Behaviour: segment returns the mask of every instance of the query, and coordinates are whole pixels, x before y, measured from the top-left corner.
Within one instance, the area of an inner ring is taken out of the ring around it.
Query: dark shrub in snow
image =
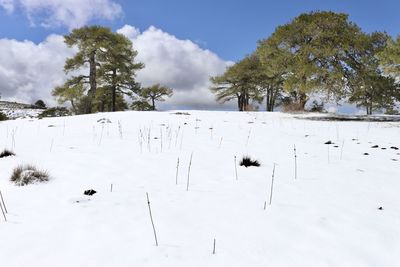
[[[69,116],[70,114],[70,113],[67,108],[63,107],[52,107],[54,108],[49,108],[42,112],[39,116],[39,118],[50,117],[56,117]]]
[[[20,165],[14,169],[10,179],[14,183],[19,186],[22,186],[39,182],[47,182],[49,179],[49,174],[45,171],[37,169],[35,166],[31,165]]]
[[[246,168],[252,166],[259,167],[261,165],[257,160],[253,160],[248,156],[244,156],[240,162],[240,166],[245,166]]]
[[[9,119],[7,116],[7,115],[0,111],[0,121],[4,121]]]
[[[89,195],[90,196],[96,194],[94,193],[98,193],[94,190],[92,189],[88,190],[86,190],[84,191],[84,195]]]
[[[11,156],[15,156],[15,153],[14,152],[7,149],[4,149],[0,154],[0,158],[8,157]]]

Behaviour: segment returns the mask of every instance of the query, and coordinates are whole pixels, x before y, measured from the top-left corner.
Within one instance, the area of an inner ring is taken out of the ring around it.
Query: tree
[[[153,110],[153,108],[146,100],[140,99],[135,101],[134,100],[131,104],[131,108],[134,110],[139,111],[148,111]]]
[[[222,103],[236,99],[238,104],[238,111],[246,111],[250,110],[250,101],[253,100],[260,102],[262,98],[260,91],[257,85],[259,69],[259,62],[257,57],[253,55],[246,57],[237,63],[227,68],[224,74],[210,78],[213,85],[210,90],[216,94],[216,100]]]
[[[111,92],[112,104],[112,111],[116,111],[116,102],[119,93],[128,95],[132,97],[133,92],[138,92],[139,86],[135,81],[135,72],[143,68],[145,64],[139,63],[135,63],[134,60],[137,55],[137,51],[133,50],[131,41],[121,34],[115,33],[110,37],[109,42],[108,51],[100,56],[100,60],[104,62],[101,66],[99,72],[102,80],[103,86],[108,88]]]
[[[383,108],[388,109],[392,109],[400,99],[400,93],[394,77],[384,74],[381,64],[379,56],[386,48],[389,37],[384,33],[377,32],[368,35],[364,34],[360,39],[360,44],[362,48],[358,50],[358,53],[353,53],[349,65],[353,70],[352,75],[349,76],[349,86],[351,94],[349,100],[351,103],[355,103],[359,106],[365,107],[368,115],[372,114],[373,110],[378,110]]]
[[[384,50],[379,53],[379,57],[381,65],[382,66],[385,73],[392,76],[399,77],[400,75],[400,36],[399,36],[394,40],[391,38],[388,39],[387,45]]]
[[[165,86],[163,86],[159,84],[155,84],[155,85],[148,87],[143,88],[140,92],[141,101],[146,100],[144,101],[148,101],[152,102],[150,103],[152,110],[156,110],[155,101],[165,101],[164,97],[170,97],[174,94],[172,89]]]
[[[88,103],[85,100],[85,91],[84,84],[79,82],[80,81],[79,77],[75,77],[67,80],[64,85],[56,87],[52,92],[52,96],[54,96],[60,105],[66,102],[70,102],[74,114],[79,114],[85,112],[85,108],[84,103]]]
[[[83,68],[89,68],[89,75],[80,75],[76,76],[81,84],[89,84],[89,88],[87,94],[87,98],[85,102],[85,113],[92,113],[92,102],[95,96],[97,87],[97,74],[99,66],[98,58],[101,54],[106,52],[108,47],[108,42],[112,34],[111,29],[99,26],[86,26],[81,28],[75,29],[68,35],[64,36],[64,40],[68,47],[73,47],[77,45],[78,51],[73,58],[68,58],[63,69],[67,74],[73,71],[76,71]]]
[[[363,48],[360,44],[360,40],[363,34],[358,26],[353,23],[349,22],[347,14],[340,14],[332,12],[310,12],[312,13],[302,14],[294,19],[291,23],[278,27],[269,39],[270,44],[281,54],[284,55],[289,63],[285,72],[283,86],[287,92],[293,91],[300,106],[304,107],[307,101],[307,94],[311,92],[321,91],[327,96],[335,96],[338,100],[345,95],[349,77],[352,73],[351,63],[353,55]]]
[[[70,102],[75,113],[91,113],[94,111],[108,111],[125,110],[127,106],[123,95],[133,96],[133,93],[138,91],[139,84],[135,82],[135,72],[145,66],[141,63],[134,62],[137,52],[133,49],[131,41],[122,35],[117,33],[113,33],[110,29],[98,26],[91,26],[73,30],[69,35],[64,36],[66,44],[70,47],[77,47],[78,51],[73,58],[67,59],[64,67],[65,73],[70,75],[70,77],[63,86],[58,87],[53,91],[53,95],[57,97],[60,103]],[[81,74],[88,70],[88,75]]]
[[[371,74],[368,76],[363,78],[364,80],[364,85],[362,85],[355,90],[349,99],[350,103],[356,103],[358,107],[365,107],[367,115],[371,115],[373,111],[382,109],[393,110],[396,105],[396,102],[400,101],[400,89],[392,77],[386,77],[379,74]]]
[[[43,100],[40,99],[38,100],[34,103],[34,106],[41,109],[45,109],[47,108],[46,105]]]
[[[123,94],[119,92],[115,92],[115,96],[112,96],[113,92],[106,86],[102,87],[98,87],[97,91],[96,92],[95,100],[93,102],[93,111],[96,112],[101,112],[122,111],[128,109],[128,105],[124,98]]]
[[[288,74],[290,65],[293,59],[291,53],[278,47],[274,39],[270,38],[258,42],[258,46],[255,53],[259,59],[260,64],[259,81],[260,81],[262,90],[265,96],[266,104],[266,111],[273,111],[278,99],[282,98],[283,87],[285,78]]]

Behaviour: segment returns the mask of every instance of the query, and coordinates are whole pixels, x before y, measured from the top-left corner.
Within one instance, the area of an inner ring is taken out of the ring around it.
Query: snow
[[[203,112],[187,111],[191,115],[177,115],[174,111],[164,112],[128,112],[106,113],[71,117],[36,119],[22,119],[0,123],[0,148],[11,148],[17,156],[0,159],[0,186],[8,211],[6,223],[0,216],[0,266],[257,266],[400,266],[398,255],[400,248],[400,151],[389,148],[399,146],[400,122],[364,122],[320,121],[300,119],[288,114],[276,113]],[[21,164],[31,164],[48,171],[51,177],[49,182],[18,187],[9,181],[12,169]],[[238,180],[235,176],[234,156],[239,160],[246,154],[262,163],[260,168],[237,166]],[[148,192],[159,245],[155,244],[145,192]],[[263,206],[269,199],[273,165],[276,164],[272,205]],[[298,177],[294,178],[294,144],[297,150]],[[189,160],[193,152],[189,188],[186,191]],[[86,196],[82,193],[90,188],[98,192],[92,196]],[[178,185],[174,184],[178,157],[179,163]],[[216,255],[212,254],[214,238],[216,239]],[[324,145],[330,139],[335,145]]]
[[[26,118],[35,118],[39,116],[44,110],[42,109],[33,109],[32,110],[31,105],[27,104],[5,101],[0,101],[0,112],[4,113],[7,117],[11,119]]]

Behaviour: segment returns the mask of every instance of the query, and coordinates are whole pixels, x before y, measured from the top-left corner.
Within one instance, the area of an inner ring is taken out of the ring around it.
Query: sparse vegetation
[[[0,121],[4,121],[9,119],[7,115],[0,111]]]
[[[44,101],[39,99],[39,100],[36,101],[33,106],[35,108],[42,109],[46,109],[47,107]]]
[[[15,153],[14,152],[7,149],[4,149],[0,154],[0,158],[8,157],[11,156],[15,156]]]
[[[248,156],[244,156],[240,162],[239,165],[242,166],[247,167],[245,168],[253,166],[256,167],[262,166],[261,165],[258,160],[254,160],[252,159]]]
[[[66,116],[70,115],[70,113],[67,108],[63,107],[52,107],[54,108],[49,108],[47,109],[39,115],[39,118],[50,117],[59,117]]]
[[[16,167],[13,171],[10,180],[16,184],[18,186],[24,186],[30,184],[45,182],[49,181],[49,175],[47,171],[41,170],[32,165],[26,164],[28,165],[21,165]]]

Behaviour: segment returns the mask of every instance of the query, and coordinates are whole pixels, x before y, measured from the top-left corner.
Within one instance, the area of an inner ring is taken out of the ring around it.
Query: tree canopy
[[[64,84],[54,89],[52,93],[60,103],[70,102],[75,113],[92,113],[93,110],[98,111],[104,111],[105,107],[110,111],[115,111],[119,108],[123,108],[127,106],[123,98],[123,94],[130,96],[139,89],[139,84],[135,80],[135,73],[145,66],[141,63],[134,62],[138,52],[133,49],[131,41],[122,35],[117,33],[113,33],[109,28],[98,26],[87,26],[78,29],[74,29],[70,34],[64,36],[64,40],[68,47],[77,47],[77,53],[71,58],[67,59],[64,68],[65,73],[70,76]]]
[[[291,22],[277,27],[275,31],[268,37],[258,42],[258,47],[254,53],[226,69],[222,75],[211,78],[212,85],[211,89],[215,94],[218,101],[223,102],[237,99],[239,111],[248,110],[249,101],[260,102],[260,97],[265,96],[266,111],[272,111],[282,98],[289,99],[296,104],[298,108],[303,110],[310,94],[317,93],[327,99],[339,100],[346,99],[366,108],[368,114],[377,109],[390,109],[399,101],[396,80],[387,76],[400,74],[400,38],[393,40],[385,33],[377,32],[370,34],[364,33],[357,25],[350,21],[347,14],[322,11],[302,14],[295,18]]]

